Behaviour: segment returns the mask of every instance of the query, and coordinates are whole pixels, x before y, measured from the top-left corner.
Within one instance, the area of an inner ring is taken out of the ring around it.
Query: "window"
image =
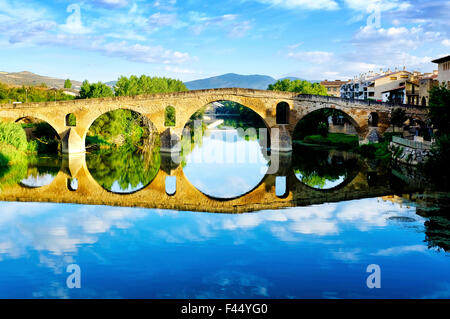
[[[287,193],[286,177],[284,176],[276,176],[275,183],[275,190],[276,196],[281,198],[286,197]]]
[[[169,106],[166,107],[165,112],[165,121],[164,125],[167,127],[172,127],[176,125],[176,112],[174,107],[169,105]]]
[[[66,126],[71,127],[75,127],[76,125],[76,117],[73,113],[69,113],[71,114],[66,115]]]
[[[285,102],[281,102],[277,104],[276,111],[276,124],[288,124],[289,116],[289,104]]]
[[[397,80],[397,77],[393,76],[389,78],[391,79],[389,80]]]
[[[166,176],[165,182],[165,186],[166,194],[170,196],[173,196],[176,192],[176,176]]]

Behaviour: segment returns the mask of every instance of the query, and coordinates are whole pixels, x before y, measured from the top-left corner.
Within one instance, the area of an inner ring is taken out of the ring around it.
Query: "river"
[[[0,225],[0,298],[450,298],[449,214],[448,193],[431,190],[410,172],[375,161],[369,161],[349,152],[296,146],[288,159],[282,161],[277,174],[284,178],[279,196],[288,190],[290,198],[287,206],[234,214],[64,203],[21,202],[13,201],[1,202]],[[261,146],[259,137],[244,136],[228,123],[209,131],[183,154],[179,166],[188,181],[207,198],[222,203],[243,196],[251,196],[258,187],[270,184],[268,174],[273,157]],[[166,169],[165,159],[157,152],[146,158],[141,154],[102,151],[87,154],[86,162],[91,175],[101,187],[109,192],[123,196],[151,188],[159,170]],[[0,175],[0,193],[17,186],[36,189],[51,184],[60,171],[63,160],[57,156],[38,156],[25,166],[12,168]],[[67,284],[69,265],[77,265],[81,272],[80,288],[71,289]],[[379,288],[370,288],[366,280],[371,274],[370,265],[378,265],[381,275]],[[367,187],[362,189],[361,175]]]

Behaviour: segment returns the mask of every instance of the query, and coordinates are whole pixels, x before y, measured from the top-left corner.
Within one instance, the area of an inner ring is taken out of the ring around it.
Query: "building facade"
[[[446,56],[438,59],[436,59],[431,62],[438,64],[438,75],[437,79],[440,84],[445,84],[449,89],[450,87],[450,55]]]
[[[341,97],[341,86],[347,83],[349,81],[343,81],[339,80],[331,81],[326,80],[319,83],[324,86],[327,90],[328,95],[330,95],[336,97]]]

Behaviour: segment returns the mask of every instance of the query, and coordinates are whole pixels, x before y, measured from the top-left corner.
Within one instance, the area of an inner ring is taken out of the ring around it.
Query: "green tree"
[[[400,127],[403,125],[403,124],[407,119],[405,110],[404,110],[400,108],[395,108],[391,113],[390,121],[393,126],[393,130],[395,131],[395,126]]]
[[[182,81],[168,78],[153,77],[149,77],[145,75],[141,75],[139,78],[133,75],[128,78],[122,75],[118,80],[115,86],[115,92],[116,96],[134,96],[142,94],[165,93],[187,91],[186,87]]]
[[[443,135],[450,134],[450,90],[443,85],[441,86],[436,86],[431,89],[429,93],[430,95],[429,106],[430,108],[429,113],[429,117],[431,122],[436,129],[438,129],[438,134]]]
[[[64,88],[72,88],[72,81],[71,83],[70,79],[66,79],[64,83]]]
[[[110,97],[114,96],[113,90],[107,85],[101,82],[95,83],[90,84],[87,80],[85,80],[82,85],[80,92],[80,98],[82,99],[91,98],[95,98]]]
[[[295,92],[301,94],[321,95],[325,96],[327,95],[327,91],[325,87],[319,83],[312,83],[308,81],[302,80],[295,80],[293,81],[289,79],[282,79],[284,80],[279,80],[275,83],[268,86],[268,90],[279,91],[284,91]]]

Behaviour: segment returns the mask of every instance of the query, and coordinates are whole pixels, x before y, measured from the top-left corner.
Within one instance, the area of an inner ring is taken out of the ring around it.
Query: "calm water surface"
[[[46,203],[0,202],[0,298],[450,298],[449,210],[444,204],[427,201],[410,201],[393,195],[241,214],[219,214],[133,208]],[[182,164],[184,173],[193,185],[210,197],[226,199],[239,196],[252,190],[263,180],[270,160],[261,150],[258,140],[247,139],[230,130],[230,139],[220,134],[211,134],[204,137],[201,145],[194,145]],[[140,154],[116,154],[104,153],[88,155],[87,162],[91,174],[101,186],[110,191],[120,193],[134,192],[149,186],[161,167],[161,158],[157,154],[143,161]],[[327,192],[351,182],[360,166],[360,160],[344,151],[294,151],[291,169],[294,177],[307,187]],[[50,183],[59,170],[60,160],[40,159],[21,169],[17,182],[24,187],[40,187]],[[208,156],[211,151],[253,155],[255,159],[236,164],[208,162],[200,164],[195,157]],[[67,267],[72,263],[81,267],[81,289],[70,289],[66,287]],[[381,289],[368,289],[366,267],[377,263],[381,268]],[[372,164],[371,171],[382,170]]]

